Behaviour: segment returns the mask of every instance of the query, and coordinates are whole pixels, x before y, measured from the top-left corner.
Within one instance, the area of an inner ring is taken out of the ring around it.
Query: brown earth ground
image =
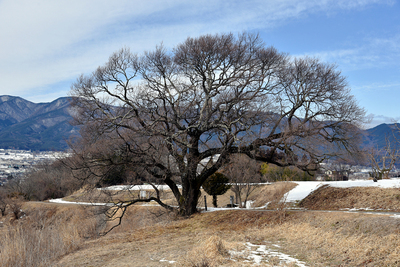
[[[105,228],[101,216],[97,215],[96,208],[85,208],[74,205],[63,205],[47,203],[25,203],[23,207],[26,216],[18,221],[8,218],[1,218],[4,226],[0,228],[0,266],[206,266],[253,266],[254,262],[247,260],[250,253],[236,254],[232,251],[244,251],[246,242],[258,245],[264,245],[268,248],[285,253],[302,261],[308,266],[400,266],[400,219],[385,215],[356,213],[289,210],[278,201],[293,185],[288,182],[260,187],[250,198],[261,206],[270,201],[275,210],[230,210],[197,214],[187,218],[179,218],[155,206],[146,207],[138,206],[132,208],[121,226],[101,238],[97,234]],[[396,210],[396,189],[356,188],[352,190],[327,187],[316,191],[300,204],[308,209],[326,209],[339,210],[345,208],[377,208],[387,210]],[[275,255],[263,256],[260,266],[297,266],[296,264],[281,262]],[[228,204],[230,192],[219,198],[219,205]]]

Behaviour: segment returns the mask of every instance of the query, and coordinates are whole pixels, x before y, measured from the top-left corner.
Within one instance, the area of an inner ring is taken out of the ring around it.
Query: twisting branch
[[[101,170],[106,163],[120,164],[131,170],[140,169],[146,179],[154,179],[169,186],[173,192],[181,215],[190,215],[196,212],[201,186],[207,178],[225,165],[231,154],[245,154],[254,159],[261,159],[279,166],[293,165],[307,171],[314,170],[318,162],[329,158],[357,152],[357,126],[363,122],[365,112],[351,95],[345,79],[335,66],[308,57],[294,58],[265,45],[258,35],[244,33],[237,36],[230,34],[206,35],[188,39],[170,51],[161,46],[140,56],[132,55],[126,48],[112,55],[107,63],[90,75],[80,77],[72,87],[77,124],[82,125],[83,143],[87,142],[87,150],[76,150],[85,155],[91,150],[90,157],[81,157],[93,165],[91,169],[93,179],[101,180]],[[108,162],[100,151],[96,151],[96,146],[108,151],[122,147],[126,148],[126,157]],[[302,161],[298,159],[307,157],[308,161]],[[106,149],[104,143],[110,146]]]

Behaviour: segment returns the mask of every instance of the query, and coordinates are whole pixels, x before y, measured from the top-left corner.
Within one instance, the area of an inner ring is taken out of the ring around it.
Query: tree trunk
[[[236,203],[238,206],[238,207],[242,208],[241,192],[241,189],[239,185],[234,185],[233,190],[235,194],[236,202]]]
[[[180,200],[179,201],[180,211],[179,211],[181,215],[185,216],[189,216],[193,214],[198,212],[197,207],[198,202],[200,195],[200,190],[195,188],[194,189],[192,185],[186,190],[185,194],[182,195]]]
[[[217,205],[217,195],[213,195],[213,205],[216,209]]]

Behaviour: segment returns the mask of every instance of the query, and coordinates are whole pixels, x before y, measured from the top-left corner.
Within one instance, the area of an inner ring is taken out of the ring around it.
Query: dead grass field
[[[258,245],[265,245],[293,256],[307,263],[307,266],[398,266],[400,262],[400,241],[398,237],[400,224],[400,220],[387,216],[383,216],[359,214],[291,211],[287,214],[284,221],[280,224],[279,215],[273,211],[223,211],[199,214],[187,219],[175,220],[165,214],[159,221],[134,229],[124,226],[119,231],[92,241],[86,242],[84,247],[63,257],[56,266],[219,266],[252,266],[251,262],[246,262],[246,257],[235,257],[230,251],[242,251],[246,242]],[[264,257],[261,266],[287,266],[272,258]],[[138,208],[135,213],[149,213],[148,208]]]
[[[339,188],[324,186],[319,188],[298,204],[301,207],[316,210],[338,210],[346,208],[364,210],[380,210],[400,212],[400,190],[396,188],[359,187],[347,188]]]
[[[98,236],[98,232],[102,227],[99,220],[92,216],[86,216],[92,213],[91,208],[84,209],[74,205],[55,205],[47,203],[39,203],[27,202],[22,207],[24,214],[20,219],[16,220],[11,216],[1,217],[0,236],[0,266],[51,266],[53,262],[62,256],[80,248],[83,243],[87,240]]]
[[[100,217],[88,208],[84,209],[75,205],[62,205],[47,203],[26,203],[23,208],[27,216],[15,222],[0,218],[4,226],[0,228],[0,266],[194,266],[255,266],[254,262],[249,260],[252,252],[246,250],[247,241],[254,245],[253,250],[262,245],[269,249],[287,254],[304,262],[308,266],[400,266],[400,220],[389,216],[368,214],[312,211],[289,211],[280,205],[278,200],[294,185],[290,183],[280,183],[273,186],[259,187],[250,198],[261,206],[268,202],[277,210],[230,210],[197,214],[189,218],[182,219],[155,206],[145,207],[136,205],[130,209],[122,225],[106,236],[100,237],[96,235],[105,226]],[[376,200],[384,193],[360,189],[345,193],[347,200],[343,200],[340,193],[335,191],[339,203],[334,204],[336,198],[330,198],[331,204],[339,209],[354,199],[366,199],[358,205],[369,205],[370,198]],[[294,263],[282,263],[276,255],[261,255],[261,262],[258,266],[299,266]],[[322,197],[314,198],[314,202],[309,201],[308,209],[319,209],[318,203],[324,201]],[[218,200],[221,206],[229,203],[230,191]],[[328,197],[333,192],[321,190],[318,195]],[[396,198],[395,193],[386,193]]]

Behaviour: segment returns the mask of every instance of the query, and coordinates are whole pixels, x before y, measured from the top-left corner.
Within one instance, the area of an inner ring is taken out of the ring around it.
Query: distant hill
[[[72,120],[70,104],[70,98],[66,97],[61,98],[49,103],[34,103],[19,97],[9,96],[0,96],[0,148],[9,148],[39,151],[48,150],[64,150],[68,148],[67,143],[64,141],[74,134],[78,134],[78,128],[71,125],[70,122]]]
[[[381,124],[377,126],[364,131],[364,139],[363,146],[365,147],[384,148],[386,145],[386,140],[388,140],[392,145],[399,146],[397,143],[400,142],[400,131],[397,127],[396,124]]]
[[[35,151],[54,150],[64,150],[68,148],[66,141],[70,136],[79,134],[79,128],[70,124],[72,118],[71,114],[70,97],[63,97],[49,103],[34,103],[19,97],[5,95],[0,97],[0,148],[9,148],[31,150]],[[386,144],[386,136],[394,145],[400,138],[400,134],[395,124],[382,124],[370,129],[363,131],[364,138],[363,143],[364,148],[377,146],[382,149]]]

